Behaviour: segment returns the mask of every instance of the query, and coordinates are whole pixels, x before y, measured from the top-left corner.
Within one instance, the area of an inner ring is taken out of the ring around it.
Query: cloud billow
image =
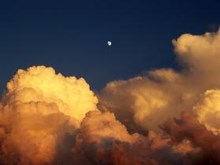
[[[34,66],[24,70],[19,70],[7,84],[7,89],[3,95],[0,104],[0,164],[7,165],[57,165],[61,164],[70,165],[76,164],[84,165],[193,165],[211,164],[215,165],[220,163],[219,156],[220,116],[219,118],[220,84],[219,74],[220,66],[220,32],[197,35],[185,34],[173,41],[174,49],[178,63],[184,68],[179,71],[169,68],[164,68],[148,71],[145,75],[132,78],[128,80],[113,81],[108,83],[96,96],[87,83],[83,78],[65,77],[50,67],[40,66]]]

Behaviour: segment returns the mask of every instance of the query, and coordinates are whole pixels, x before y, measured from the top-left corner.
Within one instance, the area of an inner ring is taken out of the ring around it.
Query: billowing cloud
[[[37,67],[30,67],[27,71],[23,70],[18,70],[17,74],[13,78],[7,85],[8,91],[4,97],[4,98],[8,104],[8,102],[13,103],[20,102],[24,103],[28,103],[33,101],[36,102],[44,101],[48,103],[56,103],[60,111],[67,115],[72,117],[80,121],[84,118],[86,112],[96,109],[97,99],[94,95],[92,91],[90,91],[89,86],[83,78],[78,79],[75,77],[65,77],[60,74],[55,74],[55,71],[51,68],[47,68],[43,66],[39,66]]]
[[[220,135],[215,135],[210,131],[209,131],[204,127],[205,126],[200,124],[196,118],[190,113],[186,112],[185,112],[181,114],[181,119],[173,119],[169,120],[164,124],[163,129],[169,134],[170,134],[172,141],[177,142],[177,143],[182,141],[185,139],[189,140],[194,146],[194,147],[198,149],[191,153],[191,163],[195,164],[204,165],[208,164],[213,165],[215,165],[220,164],[220,159],[219,155],[220,149]]]
[[[60,74],[56,74],[54,70],[43,66],[32,67],[27,70],[19,70],[13,78],[7,85],[7,92],[4,94],[1,105],[0,118],[1,133],[0,137],[1,145],[0,151],[1,155],[0,158],[1,164],[47,164],[53,162],[57,152],[57,144],[63,144],[62,138],[67,134],[72,134],[79,126],[86,113],[91,110],[96,110],[97,99],[89,88],[89,86],[84,79],[78,79],[74,77],[64,77]]]
[[[143,164],[156,165],[156,161],[149,157],[149,148],[147,142],[143,142],[144,138],[137,134],[131,136],[126,130],[125,126],[115,119],[114,115],[108,112],[104,113],[96,111],[98,112],[91,112],[87,113],[86,117],[82,122],[80,132],[77,137],[78,141],[76,150],[79,150],[75,153],[77,153],[81,151],[84,155],[88,159],[95,164],[112,164],[117,165],[124,164],[128,165],[137,164]],[[138,146],[142,144],[145,146]]]
[[[70,165],[76,164],[84,165],[194,165],[211,164],[215,165],[220,163],[219,157],[220,115],[220,81],[218,74],[220,63],[218,59],[220,55],[220,32],[215,33],[207,33],[201,36],[197,35],[185,34],[173,41],[178,62],[183,67],[179,72],[169,68],[156,69],[148,72],[143,76],[135,77],[128,80],[110,82],[98,95],[98,99],[83,78],[67,77],[56,73],[53,68],[42,66],[36,66],[23,70],[19,70],[7,84],[7,88],[1,99],[0,106],[0,164],[7,165],[57,165],[61,164]]]
[[[191,98],[193,94],[189,93],[185,87],[181,86],[182,82],[182,76],[170,69],[162,69],[160,70],[152,71],[146,76],[133,78],[127,81],[114,81],[109,83],[101,92],[99,97],[100,101],[99,108],[104,111],[111,111],[116,114],[116,116],[122,123],[126,124],[128,128],[133,128],[132,125],[139,125],[146,129],[154,130],[158,130],[158,125],[164,122],[167,118],[178,114],[180,111],[188,108],[186,104],[184,108],[184,106],[180,106],[180,104]],[[179,92],[181,91],[186,91],[185,93]]]
[[[118,119],[123,123],[131,130],[135,129],[136,127],[140,127],[146,130],[160,131],[157,126],[162,124],[168,117],[176,117],[183,111],[191,111],[200,99],[200,95],[204,93],[207,90],[215,89],[220,87],[220,81],[219,77],[220,63],[218,59],[220,58],[220,31],[216,33],[207,33],[203,35],[197,35],[185,34],[181,36],[176,40],[173,40],[173,42],[178,61],[182,67],[181,71],[176,71],[172,69],[157,69],[149,72],[145,75],[141,77],[137,77],[122,81],[113,81],[107,84],[106,86],[99,95],[99,102],[100,100],[99,108],[103,111],[110,111],[115,113],[117,119]]]
[[[220,91],[219,89],[217,90],[209,90],[204,93],[201,97],[201,99],[198,103],[194,108],[194,113],[197,114],[197,117],[200,122],[201,123],[205,125],[207,129],[211,130],[213,133],[218,134],[220,133]]]
[[[219,54],[220,44],[219,46],[220,38],[220,31],[216,33],[206,33],[203,35],[197,35],[185,34],[178,38],[177,40],[173,40],[173,43],[175,47],[175,51],[177,55],[179,62],[185,66],[185,69],[187,69],[196,74],[196,75],[201,74],[216,74],[220,63],[218,59],[220,55]]]
[[[0,163],[4,165],[12,164],[15,165],[26,165],[30,164],[37,165],[46,165],[60,164],[71,165],[75,164],[86,165],[95,164],[100,165],[104,164],[115,165],[123,165],[146,164],[150,165],[171,164],[178,164],[188,160],[186,153],[192,150],[190,144],[181,144],[176,147],[171,146],[168,142],[169,138],[163,138],[163,136],[152,132],[142,135],[138,133],[130,134],[125,126],[120,121],[116,119],[114,114],[110,112],[101,112],[96,108],[97,100],[93,93],[89,88],[89,85],[82,79],[78,79],[74,77],[65,77],[60,74],[56,74],[52,68],[41,66],[36,67],[32,67],[26,70],[19,70],[7,85],[7,90],[4,94],[0,106]],[[185,149],[180,149],[189,147],[189,151]]]
[[[106,112],[94,111],[88,113],[82,122],[79,132],[76,138],[77,140],[74,149],[75,156],[73,157],[82,158],[79,160],[83,160],[87,159],[87,162],[91,162],[98,165],[106,164],[113,165],[152,165],[170,165],[168,164],[178,165],[190,162],[188,157],[186,153],[191,152],[193,149],[190,143],[186,143],[184,142],[179,144],[174,147],[169,144],[169,138],[162,135],[160,135],[150,132],[148,136],[144,136],[138,133],[130,134],[128,132],[124,125],[118,121],[112,113]],[[84,164],[84,162],[80,162],[80,164]]]

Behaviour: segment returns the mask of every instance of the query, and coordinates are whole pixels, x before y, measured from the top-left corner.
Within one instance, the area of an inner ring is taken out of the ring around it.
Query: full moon
[[[113,44],[111,43],[113,42],[109,41],[107,42],[108,46],[111,46]]]

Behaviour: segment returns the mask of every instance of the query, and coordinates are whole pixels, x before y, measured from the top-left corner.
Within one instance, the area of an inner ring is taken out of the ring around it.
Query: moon
[[[107,41],[108,46],[111,46],[112,44],[112,42],[111,41]]]

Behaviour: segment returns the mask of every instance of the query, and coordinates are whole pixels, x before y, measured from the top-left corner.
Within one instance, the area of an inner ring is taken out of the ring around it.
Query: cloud
[[[63,164],[68,165],[77,164],[86,165],[95,164],[99,165],[104,164],[118,165],[123,164],[127,165],[140,164],[158,165],[165,162],[168,164],[177,164],[186,159],[185,153],[177,149],[178,147],[174,148],[167,143],[167,138],[163,139],[161,135],[150,132],[149,135],[142,135],[138,133],[129,133],[125,125],[115,118],[114,114],[110,112],[101,112],[96,108],[97,98],[89,88],[89,85],[82,79],[78,79],[74,77],[65,77],[60,74],[56,74],[52,68],[41,66],[36,67],[32,67],[26,70],[19,70],[7,85],[7,90],[4,94],[0,106],[0,163],[4,165],[12,164],[15,165],[26,165],[31,164],[35,165],[54,164]]]
[[[75,148],[77,152],[76,153],[82,152],[84,157],[85,157],[95,164],[115,164],[113,165],[126,164],[128,165],[133,164],[143,164],[156,165],[156,162],[152,159],[149,156],[147,148],[148,143],[142,143],[144,138],[137,134],[131,136],[127,131],[124,125],[117,121],[112,113],[106,112],[107,113],[102,113],[98,111],[94,112],[89,112],[84,119],[81,124],[81,128],[77,138],[78,140],[77,147]],[[145,146],[139,146],[140,144],[135,143],[141,143]]]
[[[98,165],[104,164],[115,165],[132,165],[136,164],[161,165],[167,165],[171,164],[176,165],[180,165],[184,162],[190,162],[185,154],[192,150],[191,144],[187,143],[182,143],[174,147],[168,144],[169,138],[165,138],[161,135],[156,134],[152,132],[147,136],[144,136],[138,133],[130,134],[122,123],[119,122],[112,113],[108,112],[92,111],[94,112],[88,112],[83,120],[78,134],[77,135],[76,140],[77,138],[76,145],[74,148],[74,156],[81,160],[87,159],[87,162],[91,162]],[[82,164],[85,162],[81,162],[78,164]]]
[[[208,90],[216,89],[220,87],[220,81],[219,77],[220,63],[218,59],[220,58],[220,31],[216,33],[206,33],[203,35],[198,35],[184,34],[177,39],[173,40],[174,48],[177,58],[178,63],[182,65],[182,69],[179,71],[167,68],[158,69],[149,71],[143,76],[132,78],[128,80],[115,81],[109,82],[99,95],[99,108],[103,111],[112,111],[120,121],[126,125],[129,130],[134,131],[139,131],[136,128],[140,127],[145,130],[161,131],[157,128],[169,117],[178,117],[181,111],[193,111],[193,107],[199,102],[201,94]]]
[[[174,142],[180,142],[186,139],[190,140],[194,146],[198,148],[197,152],[192,153],[192,160],[193,164],[198,164],[203,165],[208,164],[213,165],[220,164],[219,151],[220,153],[220,135],[215,135],[210,131],[207,130],[204,126],[200,124],[194,116],[190,113],[185,112],[181,114],[181,119],[171,119],[166,122],[163,127],[164,130],[169,134],[170,134],[171,138]]]
[[[209,90],[207,91],[202,95],[200,100],[194,108],[194,111],[196,115],[197,113],[197,117],[200,122],[201,123],[205,125],[207,129],[211,130],[213,133],[218,134],[220,133],[220,90],[218,89],[214,90],[213,88],[213,90]]]
[[[116,114],[116,117],[125,124],[127,121],[128,128],[130,123],[138,125],[146,129],[154,130],[158,129],[158,125],[164,121],[167,117],[171,116],[175,113],[178,114],[177,107],[170,107],[173,106],[178,106],[177,102],[181,103],[190,96],[190,93],[181,93],[177,92],[182,88],[179,83],[172,84],[174,81],[182,83],[181,78],[176,72],[170,69],[162,69],[160,70],[152,71],[146,76],[133,78],[127,81],[114,81],[109,83],[101,92],[99,96],[100,103],[99,108],[104,111],[110,111]]]
[[[25,103],[33,101],[37,102],[39,101],[43,101],[55,103],[58,107],[63,113],[76,119],[81,121],[84,116],[86,112],[96,109],[97,99],[92,91],[90,91],[89,86],[83,78],[78,79],[75,77],[65,77],[60,74],[55,74],[55,71],[51,68],[47,68],[43,66],[36,67],[30,67],[27,71],[23,70],[18,70],[17,74],[13,78],[7,85],[8,91],[4,97],[8,102],[12,103],[20,101]]]
[[[179,72],[169,68],[164,68],[148,71],[145,75],[132,78],[128,80],[113,81],[108,83],[104,89],[96,96],[83,78],[65,77],[50,67],[36,66],[23,70],[19,70],[7,85],[7,89],[1,98],[0,107],[0,164],[6,165],[10,164],[17,165],[52,165],[60,164],[71,165],[75,164],[86,165],[146,165],[186,165],[219,164],[219,136],[220,124],[219,119],[220,81],[219,77],[220,63],[218,59],[220,55],[220,32],[197,35],[185,34],[173,41],[178,63],[183,67]]]
[[[47,164],[53,162],[56,155],[57,145],[59,143],[63,144],[62,138],[67,134],[72,133],[79,127],[81,121],[89,110],[96,110],[97,99],[89,88],[89,86],[84,79],[78,79],[74,77],[65,77],[60,74],[56,74],[53,69],[42,66],[28,68],[28,71],[23,70],[19,70],[13,78],[7,83],[7,92],[4,94],[1,105],[0,118],[1,134],[0,138],[1,144],[0,152],[2,153],[0,159],[2,164]]]

